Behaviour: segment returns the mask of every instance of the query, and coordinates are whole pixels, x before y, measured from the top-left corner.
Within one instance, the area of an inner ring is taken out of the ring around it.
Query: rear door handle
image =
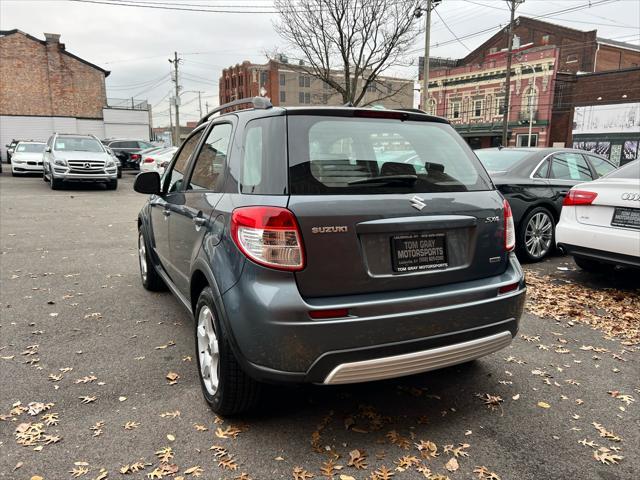
[[[163,214],[166,218],[167,217],[171,215],[171,210],[166,208],[163,210]]]
[[[206,218],[205,218],[201,216],[196,216],[194,217],[193,218],[193,222],[197,228],[201,227],[206,224]]]

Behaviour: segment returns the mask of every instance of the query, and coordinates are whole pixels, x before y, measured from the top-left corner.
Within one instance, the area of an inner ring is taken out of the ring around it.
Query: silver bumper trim
[[[417,352],[362,361],[341,364],[334,368],[324,380],[323,384],[344,384],[373,381],[415,374],[463,363],[493,353],[506,347],[513,341],[510,331],[505,331],[493,335],[455,344]]]

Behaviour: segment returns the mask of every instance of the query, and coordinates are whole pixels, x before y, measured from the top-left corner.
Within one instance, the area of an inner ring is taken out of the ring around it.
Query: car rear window
[[[514,165],[525,158],[531,155],[531,151],[506,150],[475,150],[475,153],[487,170],[495,172],[500,171],[507,171]]]
[[[616,178],[629,179],[640,180],[640,160],[636,160],[623,166],[607,175],[606,174],[606,178]]]
[[[291,194],[373,194],[470,191],[492,189],[491,182],[470,149],[451,126],[442,123],[372,118],[355,118],[297,115],[288,125],[290,188]]]

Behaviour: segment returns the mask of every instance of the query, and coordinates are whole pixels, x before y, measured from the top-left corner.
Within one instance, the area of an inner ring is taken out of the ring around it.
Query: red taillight
[[[144,163],[153,163],[156,161],[153,158],[149,157],[148,157],[144,159]]]
[[[141,155],[137,154],[131,154],[130,156],[130,160],[139,160],[141,159]]]
[[[344,308],[339,308],[337,309],[315,310],[309,312],[309,316],[313,319],[322,319],[339,318],[348,317],[349,313],[348,309]]]
[[[513,216],[510,206],[507,200],[504,200],[503,204],[504,218],[504,247],[507,252],[514,250],[515,246],[515,229],[514,225]]]
[[[518,289],[519,283],[517,282],[512,284],[511,284],[500,287],[499,287],[498,291],[498,295],[502,295],[516,290]]]
[[[565,197],[563,202],[563,206],[591,205],[597,196],[597,193],[588,191],[578,190],[570,190]]]
[[[243,254],[253,261],[261,265],[280,270],[297,271],[304,269],[304,254],[302,242],[302,236],[296,219],[293,213],[285,208],[266,206],[239,207],[233,211],[231,221],[232,238]]]

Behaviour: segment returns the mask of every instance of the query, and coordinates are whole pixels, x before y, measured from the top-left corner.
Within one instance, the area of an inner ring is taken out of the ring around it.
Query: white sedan
[[[589,271],[603,271],[607,265],[620,265],[640,268],[640,160],[636,160],[595,181],[579,184],[570,190],[564,200],[560,220],[556,229],[556,241],[559,248],[573,256],[578,266]]]
[[[15,176],[27,173],[43,173],[43,155],[46,144],[41,142],[20,141],[16,146],[11,158],[11,163],[12,175]]]
[[[167,147],[142,156],[140,163],[140,171],[143,172],[155,171],[162,175],[166,167],[171,160],[175,152],[177,151],[177,147]]]

